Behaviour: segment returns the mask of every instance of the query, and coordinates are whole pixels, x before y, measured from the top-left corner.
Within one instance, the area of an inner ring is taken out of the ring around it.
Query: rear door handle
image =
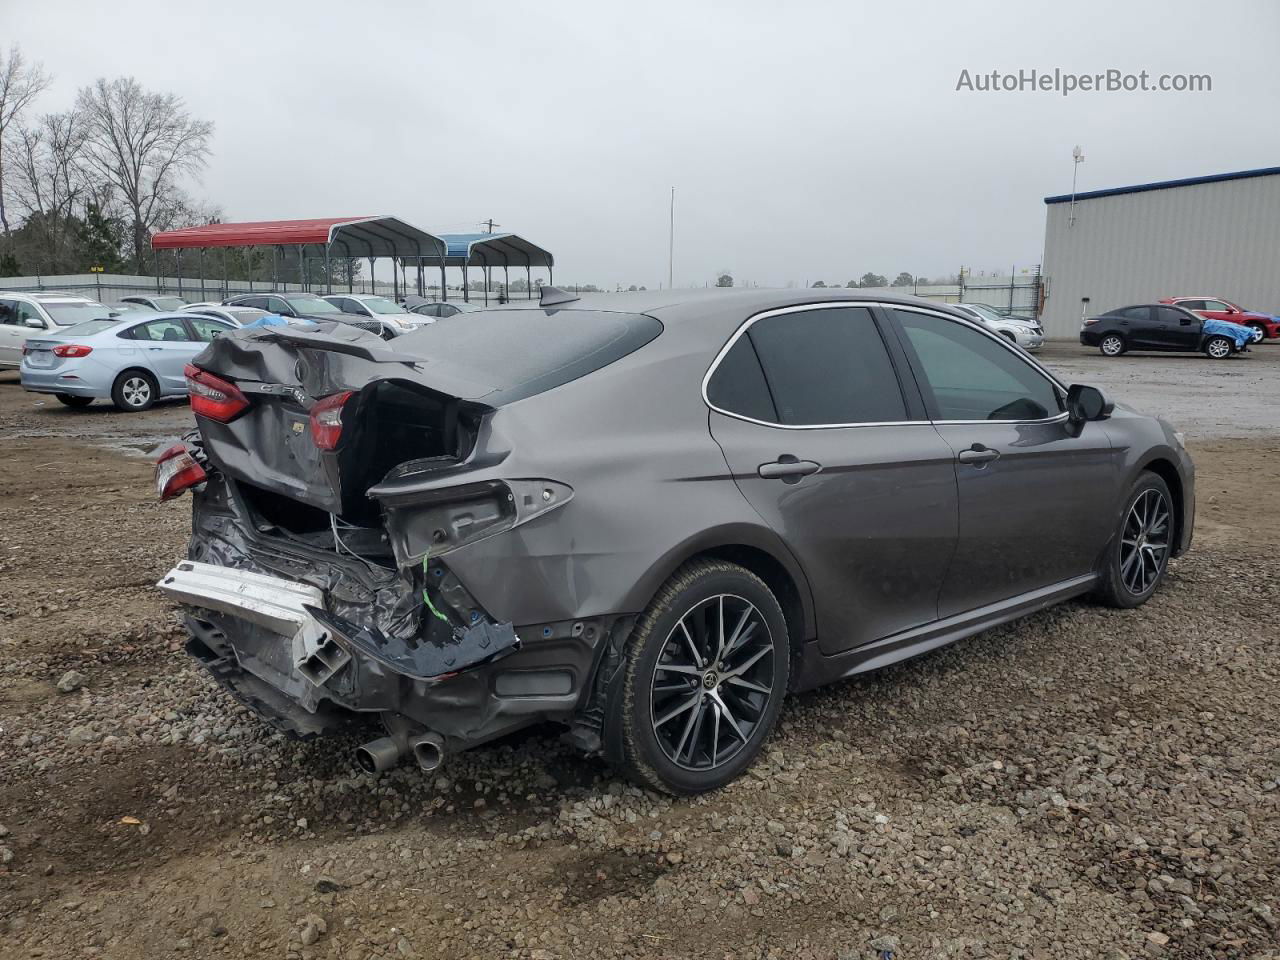
[[[999,458],[1001,453],[976,442],[972,447],[961,451],[957,455],[957,459],[960,463],[981,465]]]
[[[821,466],[817,461],[801,460],[790,454],[783,454],[775,461],[764,463],[758,466],[758,475],[765,479],[780,479],[788,483],[796,483],[803,477],[820,472]]]

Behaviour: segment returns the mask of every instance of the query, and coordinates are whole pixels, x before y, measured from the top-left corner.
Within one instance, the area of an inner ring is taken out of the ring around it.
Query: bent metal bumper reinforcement
[[[385,635],[375,627],[359,626],[326,611],[321,589],[268,575],[195,561],[184,561],[173,568],[156,585],[167,596],[190,606],[218,611],[252,622],[291,640],[294,665],[298,673],[316,686],[323,686],[355,657],[415,680],[441,680],[467,669],[502,657],[520,648],[520,641],[511,623],[476,622],[468,628],[454,627],[452,642],[425,642],[413,644]]]
[[[299,673],[316,686],[322,686],[351,660],[350,654],[335,642],[306,609],[320,609],[324,604],[323,594],[318,588],[272,576],[194,561],[184,561],[169,571],[156,585],[162,592],[181,603],[222,612],[247,620],[292,640],[294,664]]]

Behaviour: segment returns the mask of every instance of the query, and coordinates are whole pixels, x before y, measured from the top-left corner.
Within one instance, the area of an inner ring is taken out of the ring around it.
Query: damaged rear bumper
[[[183,607],[190,640],[186,648],[227,691],[281,731],[301,738],[345,732],[362,716],[376,715],[391,727],[436,731],[452,752],[479,744],[531,724],[549,720],[571,726],[576,744],[591,752],[598,748],[599,710],[584,709],[594,690],[600,659],[625,617],[607,617],[517,625],[492,618],[442,561],[432,559],[427,567],[393,570],[281,535],[251,509],[235,483],[214,470],[196,491],[189,559],[174,566],[156,586]]]

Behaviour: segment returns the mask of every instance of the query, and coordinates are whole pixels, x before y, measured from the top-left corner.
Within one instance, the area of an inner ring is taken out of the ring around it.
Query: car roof
[[[10,291],[0,290],[0,297],[25,299],[41,303],[64,303],[73,302],[98,303],[92,299],[78,294]]]

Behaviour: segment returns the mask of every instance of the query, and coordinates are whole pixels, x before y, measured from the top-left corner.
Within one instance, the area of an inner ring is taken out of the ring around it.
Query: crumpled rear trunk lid
[[[379,523],[378,506],[365,493],[395,467],[414,460],[457,462],[469,454],[480,422],[490,408],[462,397],[487,392],[483,384],[450,380],[445,371],[432,369],[430,361],[353,329],[337,325],[325,334],[280,327],[216,339],[195,361],[195,366],[234,383],[249,401],[249,408],[225,424],[199,415],[197,421],[208,457],[231,477],[276,496],[296,501],[356,525],[373,526]],[[319,401],[350,391],[354,394],[343,407],[341,437],[335,449],[322,449],[313,438],[310,413]]]

